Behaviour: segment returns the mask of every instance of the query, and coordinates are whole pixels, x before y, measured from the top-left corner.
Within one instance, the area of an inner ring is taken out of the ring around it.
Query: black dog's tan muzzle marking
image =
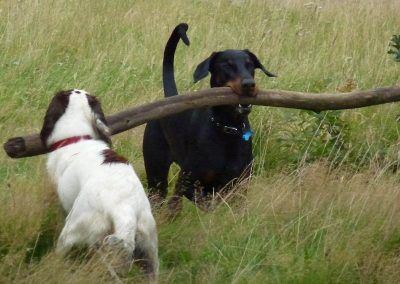
[[[256,84],[254,80],[255,79],[249,78],[243,79],[237,78],[237,79],[229,81],[225,84],[226,87],[230,87],[234,93],[235,93],[241,96],[256,96],[257,92]]]
[[[239,95],[240,96],[252,96],[250,97],[256,96],[257,92],[255,80],[251,78],[248,78],[241,80],[238,78],[235,80],[227,82],[226,86],[231,88],[233,92]],[[240,115],[246,115],[250,113],[252,109],[252,105],[250,104],[238,104],[236,107],[236,112]]]
[[[256,94],[256,84],[254,79],[252,78],[246,78],[241,81],[241,88],[243,95],[251,96],[255,96]]]

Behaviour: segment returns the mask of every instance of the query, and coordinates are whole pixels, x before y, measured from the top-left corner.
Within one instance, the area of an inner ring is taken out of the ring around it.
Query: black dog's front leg
[[[206,210],[207,206],[206,201],[208,197],[207,192],[203,189],[206,189],[201,184],[198,178],[197,178],[190,172],[185,171],[181,171],[178,178],[173,196],[169,199],[168,205],[171,215],[176,216],[182,209],[182,197],[184,196],[197,205],[200,209]]]
[[[224,185],[219,192],[222,198],[226,197],[227,193],[228,194],[234,190],[241,188],[240,185],[242,185],[246,184],[250,180],[252,172],[252,163],[251,161],[244,167],[236,167],[231,165],[227,167],[225,173],[221,179],[220,178],[220,183]],[[246,193],[246,188],[244,188],[244,192],[241,193]]]
[[[245,163],[238,165],[234,161],[229,163],[227,167],[225,168],[225,172],[223,176],[223,180],[220,181],[226,184],[232,182],[235,184],[240,181],[248,179],[251,175],[252,169],[252,160],[248,160],[247,163]]]

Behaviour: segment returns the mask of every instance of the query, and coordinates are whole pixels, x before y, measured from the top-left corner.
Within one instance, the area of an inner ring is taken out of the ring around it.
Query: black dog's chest
[[[203,182],[208,183],[221,179],[224,180],[226,176],[232,177],[241,175],[241,174],[252,161],[252,147],[251,140],[247,141],[242,141],[238,138],[229,137],[223,140],[217,139],[210,141],[198,141],[190,150],[185,162],[185,167],[190,168],[190,170],[197,178]]]
[[[246,170],[250,166],[252,159],[251,151],[240,156],[230,156],[228,153],[223,156],[215,156],[207,162],[207,167],[201,167],[194,171],[193,178],[200,181],[203,185],[207,186],[217,186],[215,187],[223,186],[228,183],[234,179],[241,177]]]

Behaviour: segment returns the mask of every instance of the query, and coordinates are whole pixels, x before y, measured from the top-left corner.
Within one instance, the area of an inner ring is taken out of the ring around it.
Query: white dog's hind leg
[[[73,246],[76,242],[76,238],[70,234],[68,234],[65,230],[64,232],[65,226],[64,228],[60,236],[59,236],[56,248],[56,253],[61,255],[62,256],[63,256],[68,253]]]
[[[105,218],[105,216],[80,205],[73,208],[66,219],[66,223],[59,237],[57,245],[56,252],[63,254],[67,253],[74,245],[84,245],[93,246],[106,235],[111,228],[111,222]],[[79,208],[79,210],[74,210],[74,208]]]
[[[78,244],[80,243],[82,238],[81,237],[77,228],[78,226],[75,224],[68,224],[68,222],[66,223],[58,239],[56,250],[56,253],[60,254],[63,256],[69,252],[73,246]]]
[[[151,283],[157,283],[157,277],[159,264],[158,257],[158,244],[157,235],[156,224],[153,217],[151,213],[143,213],[138,223],[138,227],[136,237],[136,245],[134,254],[135,260],[142,266],[143,266],[148,276]]]
[[[115,210],[111,214],[111,218],[113,225],[114,230],[113,234],[108,236],[104,239],[104,243],[116,248],[123,249],[124,253],[125,263],[126,266],[130,267],[132,260],[133,252],[135,248],[135,238],[137,227],[137,221],[135,217],[134,219],[135,214],[131,210],[127,210],[121,206],[121,207]]]

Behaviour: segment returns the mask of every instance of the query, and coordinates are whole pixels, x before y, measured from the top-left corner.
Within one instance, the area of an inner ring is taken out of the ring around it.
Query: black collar
[[[219,130],[225,134],[231,135],[234,136],[238,136],[242,137],[245,133],[250,131],[251,132],[250,126],[247,126],[244,122],[238,127],[233,126],[225,125],[217,121],[216,120],[214,116],[212,116],[211,115],[210,120],[215,127]]]

